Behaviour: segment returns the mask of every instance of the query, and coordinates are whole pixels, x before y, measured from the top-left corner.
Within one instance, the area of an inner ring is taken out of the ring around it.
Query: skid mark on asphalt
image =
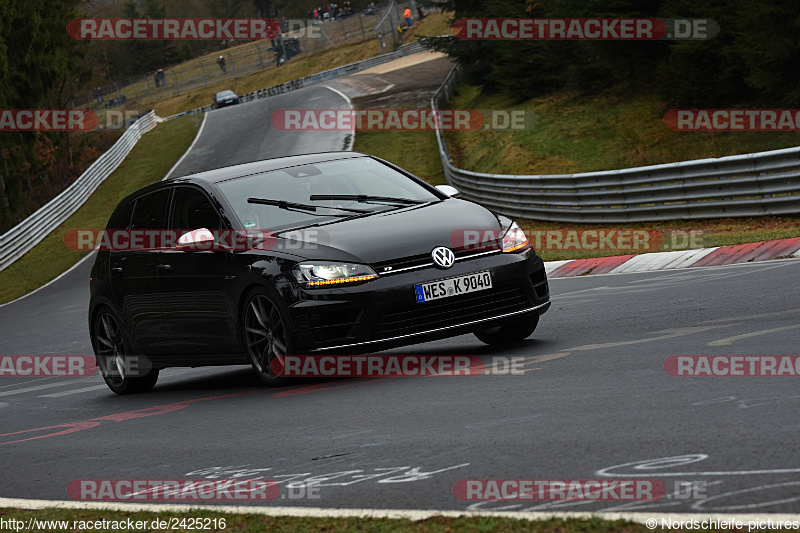
[[[271,397],[281,397],[299,395],[350,387],[379,381],[386,378],[382,378],[378,380],[362,380],[332,386],[328,383],[303,386],[276,393],[268,389],[262,389],[187,400],[164,405],[105,416],[86,420],[0,434],[0,445],[11,444],[65,435],[94,428],[106,422],[122,422],[147,417],[168,414],[180,411],[198,403],[257,394],[267,394]],[[35,435],[42,432],[49,432],[42,435]],[[10,438],[15,440],[5,440]]]

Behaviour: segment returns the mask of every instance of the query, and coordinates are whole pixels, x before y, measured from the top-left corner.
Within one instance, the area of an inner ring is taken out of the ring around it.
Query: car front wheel
[[[93,346],[97,362],[103,377],[108,387],[116,394],[123,395],[149,391],[154,387],[159,375],[159,369],[150,369],[143,375],[138,375],[138,365],[133,365],[130,348],[121,322],[111,310],[106,308],[99,313],[95,321]]]
[[[283,357],[292,353],[293,343],[289,332],[288,321],[282,308],[272,296],[262,289],[256,289],[247,298],[244,310],[243,335],[246,345],[248,358],[256,374],[261,381],[268,386],[274,387],[286,385],[290,379],[280,374],[283,367]]]
[[[539,317],[526,317],[523,319],[519,319],[496,326],[475,331],[474,333],[477,338],[488,345],[502,345],[520,341],[525,339],[533,333],[538,325]]]

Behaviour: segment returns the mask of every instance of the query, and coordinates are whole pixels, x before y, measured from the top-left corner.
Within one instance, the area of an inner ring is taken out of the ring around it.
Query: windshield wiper
[[[321,216],[349,216],[347,215],[325,215],[318,213],[316,213],[317,209],[333,209],[356,213],[369,213],[369,210],[356,209],[332,206],[318,206],[298,203],[281,200],[276,200],[257,198],[252,197],[247,199],[247,203],[274,206],[281,209],[305,212]]]
[[[368,202],[385,203],[407,205],[412,205],[426,203],[425,201],[405,198],[400,198],[380,196],[349,194],[316,194],[309,197],[310,201],[319,200],[348,200],[360,202]]]

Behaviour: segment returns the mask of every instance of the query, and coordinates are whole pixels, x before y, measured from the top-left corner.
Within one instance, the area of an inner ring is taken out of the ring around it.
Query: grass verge
[[[357,132],[354,146],[354,150],[379,157],[402,167],[419,177],[434,185],[446,184],[439,155],[435,132],[412,131],[408,132],[380,132]]]
[[[458,167],[479,172],[518,174],[556,174],[607,170],[747,153],[798,146],[797,132],[709,132],[671,131],[662,120],[668,107],[657,96],[647,93],[633,95],[620,93],[586,96],[562,92],[518,103],[506,95],[486,95],[476,86],[462,85],[449,106],[459,109],[474,109],[523,110],[536,116],[535,124],[529,129],[513,131],[490,131],[454,132],[447,135]]]
[[[120,200],[129,194],[148,184],[161,180],[170,168],[190,145],[202,120],[202,116],[191,116],[159,124],[155,129],[144,135],[116,171],[103,182],[82,207],[21,258],[0,273],[0,303],[5,303],[20,297],[52,280],[85,256],[87,252],[74,251],[67,248],[62,240],[66,232],[75,229],[105,229],[109,216]]]
[[[194,519],[204,519],[199,523],[211,523],[215,519],[224,519],[225,527],[210,528],[214,531],[236,531],[240,533],[271,531],[277,532],[318,531],[400,532],[417,533],[421,531],[439,533],[464,531],[479,532],[517,532],[566,533],[591,531],[600,533],[609,532],[643,533],[651,530],[640,524],[619,520],[613,521],[596,518],[581,520],[576,519],[531,521],[491,517],[465,517],[457,518],[435,517],[421,521],[375,518],[318,518],[274,517],[256,514],[237,514],[219,513],[202,510],[185,513],[161,512],[129,512],[98,510],[76,510],[54,509],[31,511],[0,509],[0,517],[7,521],[13,519],[27,523],[32,519],[48,521],[68,521],[70,525],[63,527],[52,523],[50,528],[43,527],[32,529],[37,531],[68,530],[90,530],[79,523],[105,520],[120,522],[128,520],[146,522],[145,526],[130,531],[152,531],[169,530],[169,527],[153,527],[153,520],[170,521],[178,525],[175,529],[188,530],[179,526],[182,519],[187,523]],[[110,527],[100,529],[110,531]]]
[[[546,261],[604,257],[641,253],[645,250],[617,249],[578,249],[574,246],[569,246],[566,234],[569,230],[645,230],[655,232],[661,236],[661,246],[645,251],[672,251],[740,244],[795,237],[800,236],[800,217],[767,217],[714,219],[702,220],[684,220],[661,222],[599,225],[558,223],[521,219],[517,221],[535,245],[537,253]],[[541,246],[536,246],[535,233],[558,230],[557,235],[562,234],[561,243],[554,241],[548,244],[546,233],[539,233]],[[600,241],[596,239],[589,242]]]

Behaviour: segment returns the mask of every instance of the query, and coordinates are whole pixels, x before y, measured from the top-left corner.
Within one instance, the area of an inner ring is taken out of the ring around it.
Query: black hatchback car
[[[456,196],[458,191],[448,186],[435,187],[384,160],[354,152],[334,152],[265,160],[174,178],[146,187],[123,200],[111,216],[106,234],[113,236],[114,246],[99,249],[92,271],[89,328],[98,364],[109,388],[120,395],[153,388],[161,368],[175,366],[251,364],[263,383],[280,386],[285,378],[272,372],[272,359],[289,354],[355,354],[469,333],[490,344],[518,341],[530,336],[550,304],[544,264],[514,221]],[[172,241],[146,237],[172,235]]]

